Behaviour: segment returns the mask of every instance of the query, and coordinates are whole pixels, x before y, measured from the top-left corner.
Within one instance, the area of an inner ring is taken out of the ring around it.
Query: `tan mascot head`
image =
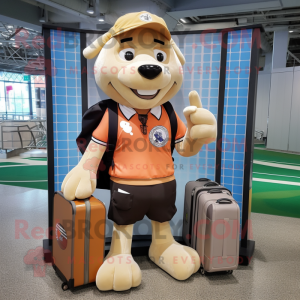
[[[98,85],[105,93],[117,102],[126,106],[141,109],[149,109],[155,107],[164,103],[171,99],[179,90],[182,83],[183,77],[181,68],[185,61],[184,57],[172,39],[165,22],[162,18],[144,11],[144,12],[126,14],[118,19],[113,27],[105,34],[100,37],[84,50],[83,54],[88,59],[94,58],[99,52],[99,55],[95,63],[95,78]]]

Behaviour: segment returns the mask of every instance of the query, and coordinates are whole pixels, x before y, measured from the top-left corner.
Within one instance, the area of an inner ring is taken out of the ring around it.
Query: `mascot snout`
[[[118,73],[118,80],[127,87],[131,89],[150,90],[160,90],[166,87],[170,83],[171,79],[171,75],[168,67],[151,60],[145,60],[141,61],[137,61],[130,64],[125,67],[127,68],[122,68]]]

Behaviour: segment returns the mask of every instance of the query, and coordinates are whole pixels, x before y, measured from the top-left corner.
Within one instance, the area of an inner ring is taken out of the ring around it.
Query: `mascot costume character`
[[[186,280],[200,268],[200,259],[196,251],[175,241],[172,235],[169,222],[177,211],[175,204],[176,194],[176,185],[172,155],[174,148],[182,156],[189,157],[197,154],[203,145],[215,140],[217,133],[216,120],[212,113],[203,108],[197,91],[189,92],[190,105],[183,110],[186,121],[186,125],[177,115],[169,101],[180,89],[183,81],[182,68],[186,60],[173,40],[163,19],[150,13],[144,12],[126,14],[118,19],[113,27],[84,50],[83,55],[89,60],[98,55],[95,65],[95,79],[97,84],[111,99],[101,101],[89,109],[83,117],[81,133],[77,140],[77,144],[84,154],[78,165],[67,174],[62,184],[62,191],[66,199],[71,200],[88,198],[98,188],[110,189],[111,197],[108,218],[114,222],[111,246],[110,250],[97,274],[96,285],[100,291],[110,290],[121,291],[139,286],[141,282],[141,271],[131,254],[133,224],[147,216],[152,222],[152,241],[149,251],[149,257],[157,265],[177,280]]]

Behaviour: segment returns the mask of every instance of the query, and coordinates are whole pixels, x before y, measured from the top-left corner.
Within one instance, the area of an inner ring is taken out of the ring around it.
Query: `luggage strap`
[[[89,262],[90,256],[89,258],[90,234],[90,227],[91,209],[91,205],[88,199],[85,202],[86,209],[85,222],[85,227],[84,246],[84,284],[88,284],[89,282]]]
[[[226,230],[226,225],[225,225],[226,223],[229,224],[229,218],[224,218],[224,223],[223,238],[223,242],[222,257],[223,259],[227,259],[227,255],[226,250],[227,249],[226,245],[227,245],[225,236]]]

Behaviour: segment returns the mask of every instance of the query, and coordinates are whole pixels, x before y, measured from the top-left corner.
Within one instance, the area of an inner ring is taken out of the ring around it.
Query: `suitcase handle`
[[[216,202],[216,203],[221,204],[231,204],[232,202],[232,200],[225,198],[220,198],[222,199],[218,199]]]
[[[211,181],[212,182],[209,182],[204,185],[205,187],[212,186],[219,186],[219,184],[215,182]]]
[[[223,193],[223,190],[221,189],[212,189],[207,192],[212,194],[213,193]]]
[[[204,181],[212,181],[210,179],[206,178],[198,178],[200,179],[195,180],[199,182]]]

